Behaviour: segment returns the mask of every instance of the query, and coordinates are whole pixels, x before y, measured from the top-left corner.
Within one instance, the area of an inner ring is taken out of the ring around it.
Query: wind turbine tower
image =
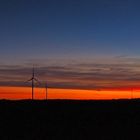
[[[47,81],[45,86],[46,90],[46,101],[48,98],[48,85]]]
[[[34,66],[32,70],[32,75],[31,79],[28,80],[28,82],[31,81],[32,83],[32,101],[34,98],[34,91],[35,81],[39,83],[37,79],[35,77]]]
[[[131,92],[131,99],[133,99],[133,93],[134,91],[132,87]]]

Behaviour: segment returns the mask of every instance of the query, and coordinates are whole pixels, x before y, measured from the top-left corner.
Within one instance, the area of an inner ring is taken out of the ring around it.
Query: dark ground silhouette
[[[108,101],[76,101],[62,100],[40,101],[34,101],[28,100],[14,101],[0,100],[0,140],[60,140],[79,140],[83,139],[102,140],[126,140],[130,139],[132,140],[136,139],[140,140],[140,100],[122,100],[114,101],[116,100]]]

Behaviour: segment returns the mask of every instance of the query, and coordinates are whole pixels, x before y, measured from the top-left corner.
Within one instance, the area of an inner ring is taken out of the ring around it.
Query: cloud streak
[[[44,65],[36,67],[36,77],[41,81],[42,85],[39,86],[44,86],[44,82],[48,81],[49,87],[54,88],[61,88],[82,89],[97,89],[114,88],[129,87],[134,86],[138,87],[140,82],[140,63],[139,65],[138,60],[137,58],[137,63],[123,63],[125,62],[121,63],[106,63],[108,64],[102,63],[91,62],[89,63],[72,63],[68,65],[64,64],[62,65],[58,64],[54,66],[55,65],[48,64],[50,65]],[[0,85],[3,86],[30,86],[30,83],[25,83],[31,76],[32,68],[28,66],[12,65],[1,65],[0,68]],[[132,61],[134,60],[133,58]]]

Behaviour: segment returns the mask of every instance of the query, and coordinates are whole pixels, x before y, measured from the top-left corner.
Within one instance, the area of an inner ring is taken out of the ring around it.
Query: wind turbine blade
[[[46,88],[48,88],[48,83],[46,81]]]
[[[32,78],[26,81],[27,82],[32,81],[34,79]]]
[[[37,83],[41,84],[38,79],[34,78],[33,78]]]
[[[33,65],[32,74],[33,79],[34,77],[34,67]]]

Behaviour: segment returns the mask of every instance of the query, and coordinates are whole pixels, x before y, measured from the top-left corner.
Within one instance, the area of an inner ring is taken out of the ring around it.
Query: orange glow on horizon
[[[136,89],[132,91],[133,90],[110,90],[87,90],[69,89],[53,89],[49,88],[48,91],[48,99],[71,99],[88,100],[92,100],[112,99],[129,99],[133,97],[134,98],[140,98],[140,89]],[[16,99],[31,99],[31,88],[29,87],[0,87],[0,99],[11,99],[15,100]],[[35,99],[45,99],[45,89],[43,88],[35,88],[35,96],[34,94]]]

